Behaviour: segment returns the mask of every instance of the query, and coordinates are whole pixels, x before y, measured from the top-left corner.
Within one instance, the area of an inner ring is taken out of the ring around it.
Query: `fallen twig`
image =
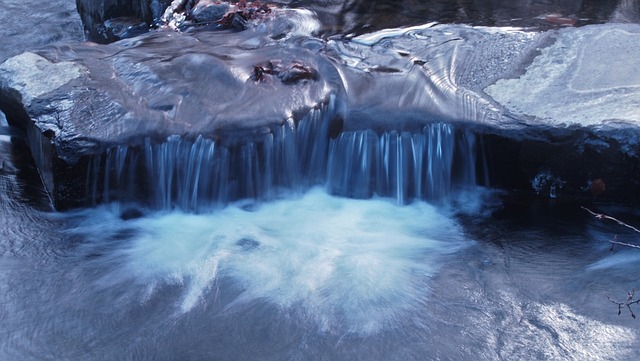
[[[613,217],[603,214],[594,212],[587,208],[583,206],[581,206],[581,208],[592,214],[594,216],[599,219],[608,219],[613,221],[638,233],[640,233],[640,229],[637,228],[617,219]]]
[[[618,315],[620,315],[623,307],[626,307],[631,314],[632,318],[636,319],[636,316],[631,307],[632,304],[640,305],[640,298],[634,300],[635,288],[633,290],[627,293],[627,298],[625,302],[619,302],[614,300],[610,297],[608,297],[609,301],[617,305],[618,307]],[[638,233],[640,233],[639,229],[615,218],[604,214],[594,212],[587,208],[583,206],[580,207],[585,210],[594,216],[598,219],[606,219],[611,220]],[[622,242],[617,241],[617,236],[614,236],[614,238],[608,241],[612,244],[611,249],[612,250],[614,245],[616,244],[634,248],[640,249],[640,246],[633,244]]]
[[[618,308],[618,315],[620,315],[623,307],[626,307],[629,311],[631,315],[635,320],[636,316],[632,309],[631,310],[631,305],[636,304],[640,305],[640,298],[636,300],[633,300],[635,289],[633,289],[633,290],[627,293],[627,298],[625,302],[619,302],[614,300],[609,297],[608,298],[610,302],[617,304]]]
[[[626,223],[611,216],[605,214],[593,212],[593,211],[583,206],[581,206],[582,209],[588,212],[598,219],[606,219],[611,220],[622,226],[626,227],[640,234],[640,229]],[[640,246],[638,245],[617,241],[617,235],[612,239],[608,241],[612,244],[611,250],[613,250],[613,245],[617,244],[628,247],[640,249]]]
[[[612,243],[612,247],[613,249],[613,244],[623,245],[624,246],[640,249],[640,246],[628,243],[627,243],[616,241],[617,237],[618,236],[613,236],[615,237],[611,240],[608,241],[611,243]]]

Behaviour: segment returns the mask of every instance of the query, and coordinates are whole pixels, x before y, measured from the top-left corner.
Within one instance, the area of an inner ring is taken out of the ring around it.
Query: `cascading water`
[[[162,144],[154,144],[148,137],[143,146],[130,146],[122,145],[111,148],[90,161],[86,182],[88,203],[94,205],[99,203],[141,201],[154,208],[163,209],[179,208],[190,211],[203,211],[239,199],[267,200],[276,197],[282,189],[293,190],[305,188],[322,182],[324,178],[331,121],[336,115],[335,101],[331,100],[326,106],[313,110],[296,124],[292,120],[269,131],[256,140],[230,146],[199,136],[194,140],[185,139],[177,135],[169,136]]]
[[[451,124],[435,123],[426,125],[421,132],[389,131],[377,134],[371,130],[343,132],[333,139],[329,135],[329,120],[333,113],[326,107],[313,111],[296,124],[289,122],[269,132],[256,141],[230,146],[200,136],[192,141],[176,135],[168,137],[164,143],[153,145],[148,138],[142,147],[119,146],[111,148],[91,161],[87,178],[87,191],[90,204],[137,199],[157,209],[178,209],[200,212],[240,199],[270,200],[285,192],[301,191],[315,185],[325,184],[331,194],[355,198],[368,198],[374,195],[394,198],[401,205],[416,199],[435,201],[445,197],[458,187],[472,186],[476,184],[476,145],[474,133],[457,131]]]
[[[326,181],[331,192],[338,195],[359,198],[367,198],[375,194],[396,199],[398,203],[406,203],[414,199],[438,200],[449,194],[455,186],[468,186],[476,184],[475,165],[475,136],[470,133],[457,133],[451,124],[433,123],[424,127],[421,133],[389,131],[378,136],[371,130],[342,133],[337,139],[331,140]],[[460,160],[455,163],[454,158]]]

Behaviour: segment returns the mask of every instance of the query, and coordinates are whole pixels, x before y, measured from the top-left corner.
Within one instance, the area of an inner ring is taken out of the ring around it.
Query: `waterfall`
[[[398,203],[406,203],[414,199],[437,200],[447,196],[455,187],[476,185],[476,160],[475,135],[469,132],[456,132],[452,124],[434,123],[424,127],[422,133],[416,133],[391,131],[378,135],[371,130],[346,132],[330,142],[326,182],[328,189],[334,194],[357,198],[368,198],[375,194],[382,196],[395,198]]]
[[[138,201],[158,209],[179,209],[196,212],[203,212],[239,199],[269,200],[291,192],[300,192],[316,185],[324,185],[331,194],[356,198],[368,198],[374,195],[395,198],[397,202],[403,204],[415,199],[440,200],[457,188],[476,185],[476,143],[474,134],[456,130],[451,124],[435,123],[426,125],[421,132],[389,131],[378,134],[371,130],[342,132],[332,139],[329,126],[335,114],[330,104],[313,110],[298,122],[289,121],[272,129],[264,135],[244,143],[229,145],[199,135],[194,141],[177,135],[168,136],[163,143],[156,144],[147,138],[143,145],[131,146],[120,145],[112,147],[90,161],[87,174],[87,200],[90,206],[100,203]]]

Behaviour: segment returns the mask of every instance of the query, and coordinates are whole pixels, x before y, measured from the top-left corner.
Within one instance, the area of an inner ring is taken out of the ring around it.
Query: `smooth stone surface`
[[[604,128],[636,127],[640,126],[640,113],[638,107],[640,96],[640,71],[636,59],[640,59],[640,25],[630,24],[615,24],[561,30],[557,32],[555,43],[541,50],[540,53],[526,69],[523,75],[514,79],[502,79],[486,88],[485,92],[516,116],[527,119],[527,123],[536,126],[568,127],[573,126]]]
[[[521,29],[505,28],[472,27],[464,25],[446,25],[432,23],[408,28],[389,29],[356,37],[349,42],[341,41],[329,42],[330,46],[336,48],[340,58],[350,70],[343,73],[349,98],[350,113],[346,123],[346,129],[376,129],[395,130],[421,127],[427,122],[441,121],[463,123],[467,126],[484,126],[499,129],[522,129],[521,125],[511,117],[505,116],[504,111],[482,93],[482,89],[496,80],[518,71],[518,66],[531,58],[536,48],[545,42],[548,34],[522,31]]]
[[[22,102],[26,107],[30,106],[33,100],[57,89],[70,82],[71,80],[79,78],[84,70],[83,67],[73,62],[61,61],[63,62],[53,62],[37,54],[30,52],[26,52],[9,59],[0,65],[0,81],[3,82],[1,86],[16,91],[20,94]]]
[[[82,43],[46,48],[12,58],[0,66],[0,86],[6,97],[3,101],[5,108],[24,108],[29,119],[20,119],[24,126],[33,121],[40,132],[50,138],[57,149],[57,156],[72,164],[81,156],[99,153],[107,147],[119,144],[139,145],[150,136],[154,142],[162,142],[169,134],[194,138],[200,135],[213,139],[223,139],[227,143],[269,132],[271,127],[298,120],[312,109],[328,102],[331,97],[341,100],[342,82],[334,64],[297,42],[273,43],[256,34],[244,35],[232,32],[207,32],[189,35],[166,31],[161,31],[107,45]],[[257,76],[258,68],[265,73]]]

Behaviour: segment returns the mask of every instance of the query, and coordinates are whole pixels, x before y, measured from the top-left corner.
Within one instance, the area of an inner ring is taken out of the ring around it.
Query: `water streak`
[[[375,195],[394,198],[401,205],[416,199],[435,201],[444,199],[457,189],[476,185],[476,142],[474,133],[458,131],[450,124],[434,123],[425,126],[421,132],[393,131],[377,134],[371,130],[344,132],[331,139],[328,126],[331,112],[326,109],[316,109],[298,123],[289,122],[272,130],[257,140],[230,146],[199,136],[193,141],[177,136],[169,136],[164,143],[154,144],[148,139],[142,147],[116,146],[90,162],[87,178],[88,203],[92,205],[117,201],[126,202],[137,200],[157,209],[178,209],[200,212],[220,207],[239,199],[272,200],[292,191],[299,192],[316,185],[325,185],[332,194],[356,198],[369,198]]]

